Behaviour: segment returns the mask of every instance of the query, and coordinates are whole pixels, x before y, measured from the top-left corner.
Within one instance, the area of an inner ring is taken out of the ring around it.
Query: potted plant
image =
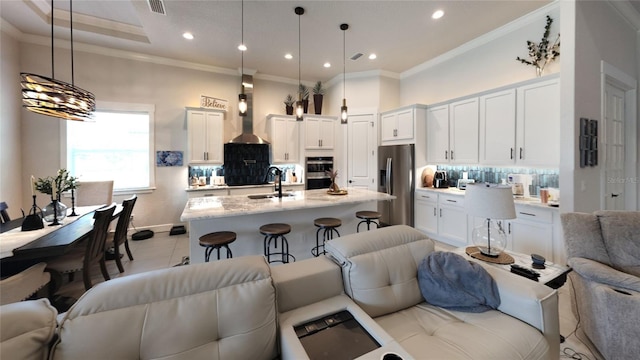
[[[306,114],[308,112],[309,94],[309,88],[305,85],[300,83],[299,88],[299,93],[301,94],[303,107],[303,112]]]
[[[313,88],[312,87],[314,103],[315,114],[317,115],[321,115],[322,109],[323,100],[323,96],[325,92],[325,90],[322,85],[321,81],[317,81]]]
[[[286,115],[293,115],[293,105],[295,101],[294,100],[293,96],[290,94],[288,94],[285,98],[284,103],[285,105]]]

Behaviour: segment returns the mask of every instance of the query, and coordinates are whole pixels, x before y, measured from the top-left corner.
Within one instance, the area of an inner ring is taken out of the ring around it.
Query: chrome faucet
[[[270,166],[267,170],[264,181],[266,183],[271,172],[274,170],[275,177],[274,186],[275,186],[274,191],[279,193],[278,194],[278,198],[282,198],[282,185],[281,181],[282,177],[282,171],[278,168],[274,166]]]

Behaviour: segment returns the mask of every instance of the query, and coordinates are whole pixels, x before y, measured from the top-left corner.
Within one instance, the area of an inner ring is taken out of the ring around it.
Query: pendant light
[[[52,74],[50,78],[40,75],[29,73],[21,73],[21,82],[23,103],[23,107],[35,113],[70,120],[84,121],[92,119],[92,114],[95,110],[95,98],[94,94],[78,87],[74,85],[73,28],[73,10],[71,0],[70,1],[71,79],[71,84],[55,79],[54,54],[54,1],[51,0],[51,69]]]
[[[299,37],[298,42],[299,50],[298,55],[299,63],[298,76],[299,80],[298,89],[298,100],[296,104],[295,112],[297,121],[303,121],[303,111],[304,113],[302,98],[303,95],[301,89],[301,34],[301,30],[300,21],[301,15],[303,15],[305,10],[301,7],[296,7],[294,12],[298,15],[299,25]]]
[[[341,117],[341,124],[347,124],[348,120],[348,115],[347,111],[345,86],[346,80],[346,31],[349,27],[349,25],[345,23],[340,25],[340,29],[343,31],[343,98],[342,105],[340,109]]]
[[[247,116],[247,110],[248,106],[247,101],[247,96],[244,91],[244,84],[243,80],[244,74],[244,52],[247,48],[244,43],[244,0],[241,3],[241,44],[237,47],[241,52],[241,92],[239,95],[239,102],[238,106],[239,112],[239,116]]]

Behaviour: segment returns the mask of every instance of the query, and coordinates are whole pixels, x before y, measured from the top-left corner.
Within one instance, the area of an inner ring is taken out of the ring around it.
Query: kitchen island
[[[322,217],[334,217],[342,220],[342,226],[338,228],[341,235],[355,233],[358,220],[355,216],[355,212],[363,210],[377,210],[377,202],[394,199],[394,196],[365,189],[349,188],[346,195],[329,195],[326,189],[284,192],[282,197],[254,198],[257,196],[238,195],[199,197],[189,199],[181,216],[181,220],[189,223],[190,258],[191,263],[204,263],[204,248],[199,245],[199,237],[210,232],[221,231],[234,231],[237,235],[236,241],[230,245],[234,257],[250,255],[263,254],[263,237],[258,230],[260,226],[270,223],[286,223],[291,225],[292,229],[291,233],[286,235],[289,243],[289,252],[299,260],[312,257],[311,250],[315,245],[316,228],[313,224],[314,219]],[[221,256],[225,256],[223,250]]]

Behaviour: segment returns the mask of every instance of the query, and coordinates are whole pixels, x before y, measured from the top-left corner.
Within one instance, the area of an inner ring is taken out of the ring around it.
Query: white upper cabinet
[[[509,165],[514,164],[516,157],[516,91],[514,88],[485,95],[480,97],[480,163],[487,165]]]
[[[270,115],[266,118],[268,119],[269,133],[271,141],[272,161],[274,163],[299,163],[299,149],[300,143],[299,139],[300,135],[300,122],[296,121],[295,117],[291,116],[275,115]]]
[[[560,160],[560,101],[559,80],[557,79],[546,80],[523,86],[517,88],[516,123],[517,134],[516,139],[517,148],[515,156],[519,165],[528,166],[559,166]]]
[[[427,110],[427,160],[432,163],[473,164],[478,163],[478,144],[479,140],[478,133],[479,129],[478,98],[476,97],[432,107]]]
[[[224,114],[219,111],[196,110],[188,109],[186,116],[187,116],[189,160],[189,164],[224,164],[223,149],[223,122]]]
[[[305,138],[305,149],[312,150],[333,150],[334,146],[335,130],[336,117],[304,116]]]
[[[399,144],[407,144],[415,142],[415,123],[416,119],[415,112],[415,108],[409,108],[385,113],[381,115],[381,139],[382,145]]]
[[[427,110],[427,160],[431,163],[447,163],[449,160],[449,105],[441,105],[440,106],[430,107]]]

